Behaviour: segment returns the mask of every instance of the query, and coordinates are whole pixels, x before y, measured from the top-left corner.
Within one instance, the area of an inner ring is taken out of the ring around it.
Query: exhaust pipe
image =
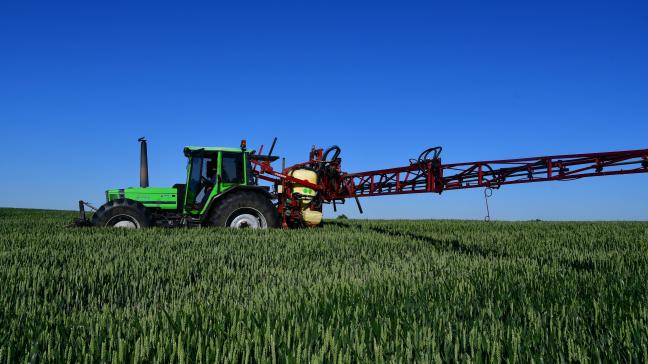
[[[141,149],[140,147],[140,187],[145,188],[149,186],[148,177],[148,171],[147,148],[147,143],[144,137],[142,137],[137,140],[140,142]]]

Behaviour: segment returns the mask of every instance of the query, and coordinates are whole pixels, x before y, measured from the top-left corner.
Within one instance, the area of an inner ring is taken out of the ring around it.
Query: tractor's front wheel
[[[93,226],[100,226],[126,228],[144,228],[152,225],[152,218],[150,213],[142,204],[132,200],[126,199],[117,199],[106,203],[95,212],[92,219]]]
[[[244,228],[273,228],[279,226],[279,219],[277,211],[271,200],[259,192],[251,191],[241,191],[227,195],[221,200],[215,202],[208,220],[208,225],[219,227]]]

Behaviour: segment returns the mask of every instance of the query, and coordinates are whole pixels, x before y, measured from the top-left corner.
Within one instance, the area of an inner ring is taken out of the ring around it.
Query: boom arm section
[[[446,190],[453,190],[484,187],[497,188],[504,185],[547,181],[572,180],[589,177],[643,173],[648,173],[648,149],[598,153],[561,155],[447,164],[442,164],[440,159],[436,158],[412,162],[409,166],[355,173],[341,173],[337,185],[324,186],[322,193],[324,199],[332,200],[345,198],[433,192],[440,193]]]

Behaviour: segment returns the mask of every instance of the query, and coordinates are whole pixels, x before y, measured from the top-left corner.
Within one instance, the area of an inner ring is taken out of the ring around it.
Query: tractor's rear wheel
[[[269,198],[258,192],[254,191],[241,191],[227,195],[221,200],[215,202],[208,220],[208,225],[219,227],[244,228],[273,228],[279,226],[279,219],[277,211]]]
[[[150,213],[141,203],[127,199],[117,199],[106,203],[95,212],[92,219],[93,226],[100,226],[126,228],[144,228],[152,225],[152,218]]]

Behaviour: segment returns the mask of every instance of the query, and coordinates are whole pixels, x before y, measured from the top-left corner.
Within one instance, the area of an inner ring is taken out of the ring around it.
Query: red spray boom
[[[648,173],[648,149],[595,153],[559,155],[446,164],[441,163],[441,147],[430,148],[421,153],[418,159],[409,160],[409,165],[379,170],[351,173],[341,171],[340,147],[334,146],[325,150],[312,148],[308,161],[284,168],[279,172],[272,168],[271,163],[276,157],[258,155],[251,157],[258,178],[274,183],[277,196],[279,213],[283,218],[283,226],[310,225],[305,217],[319,212],[321,221],[322,204],[331,203],[335,207],[336,203],[344,203],[345,199],[354,198],[362,213],[358,197],[421,193],[441,193],[445,191],[472,188],[498,188],[504,185],[536,182],[576,180],[581,178],[642,173]],[[309,179],[296,178],[296,171],[311,171],[314,177]],[[302,193],[310,190],[314,193]]]

